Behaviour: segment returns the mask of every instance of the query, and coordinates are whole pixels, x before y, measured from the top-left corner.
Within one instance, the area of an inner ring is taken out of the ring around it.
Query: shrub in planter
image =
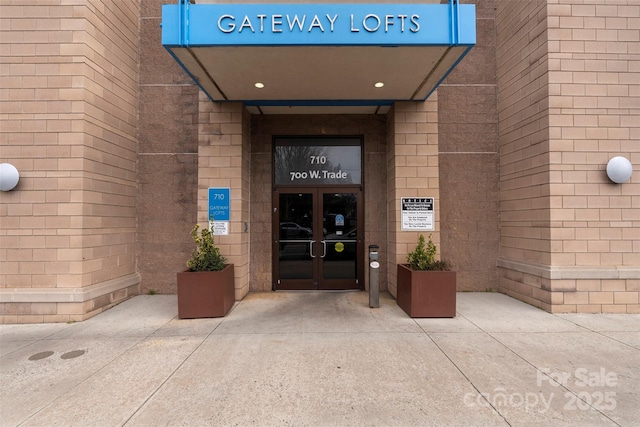
[[[397,303],[410,317],[455,317],[456,311],[456,273],[452,271],[447,261],[435,259],[437,249],[430,235],[427,243],[424,237],[421,233],[416,248],[407,255],[407,264],[397,264]]]
[[[411,269],[419,271],[448,271],[451,269],[449,263],[443,260],[436,260],[435,256],[437,252],[437,248],[432,239],[430,234],[428,242],[425,246],[425,238],[421,233],[417,245],[414,251],[410,252],[407,256],[407,261]]]
[[[221,271],[225,266],[226,262],[226,258],[222,256],[219,248],[215,245],[213,233],[211,230],[204,228],[198,236],[199,225],[197,223],[192,230],[191,235],[197,248],[192,251],[191,257],[187,262],[188,271],[194,272],[203,271]]]

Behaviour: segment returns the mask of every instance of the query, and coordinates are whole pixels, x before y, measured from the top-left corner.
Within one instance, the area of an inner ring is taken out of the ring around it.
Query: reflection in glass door
[[[278,222],[277,226],[278,232],[277,244],[278,254],[278,260],[277,265],[280,289],[315,289],[314,276],[314,256],[313,224],[314,212],[313,205],[314,194],[309,192],[296,192],[291,193],[281,192],[279,196],[277,212]]]
[[[358,278],[357,272],[358,258],[358,193],[344,192],[323,192],[322,197],[322,219],[323,223],[322,232],[322,248],[323,256],[321,260],[321,276],[320,289],[347,289],[354,288]]]
[[[274,289],[326,290],[360,289],[362,285],[363,264],[362,260],[363,234],[360,222],[362,206],[360,189],[332,189],[312,188],[310,189],[282,190],[276,191],[274,232],[277,236],[274,241],[274,282]]]

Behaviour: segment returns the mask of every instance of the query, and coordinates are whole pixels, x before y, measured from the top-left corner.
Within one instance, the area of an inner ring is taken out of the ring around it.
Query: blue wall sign
[[[230,188],[208,188],[208,211],[209,221],[230,221]]]

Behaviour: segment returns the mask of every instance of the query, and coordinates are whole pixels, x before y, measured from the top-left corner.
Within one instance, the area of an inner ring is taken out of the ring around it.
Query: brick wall
[[[388,115],[387,130],[387,247],[388,289],[392,295],[396,295],[397,274],[396,269],[398,263],[405,263],[407,254],[415,248],[420,234],[432,235],[434,243],[439,247],[440,241],[440,202],[438,142],[438,95],[435,91],[426,102],[396,102]],[[435,231],[428,232],[401,231],[400,203],[402,197],[433,197],[435,201],[434,213],[435,221]],[[438,256],[442,255],[439,249]]]
[[[554,265],[640,266],[640,205],[638,179],[627,185],[617,185],[608,182],[603,170],[609,159],[617,155],[624,155],[637,165],[640,160],[640,8],[637,1],[586,1],[579,5],[565,4],[550,4],[548,22],[549,75],[549,142],[553,155],[550,161],[552,239],[562,242],[562,247],[553,247],[551,259]]]
[[[251,123],[249,114],[241,103],[219,103],[211,102],[204,93],[200,93],[200,112],[198,158],[198,198],[197,202],[198,222],[202,227],[208,227],[208,188],[230,188],[230,211],[229,234],[215,236],[215,242],[229,262],[234,264],[236,299],[241,300],[249,291],[249,234],[248,230],[249,218],[250,186],[250,141]]]
[[[141,3],[140,20],[140,81],[138,166],[139,170],[138,188],[136,196],[138,225],[137,232],[138,247],[137,262],[140,275],[142,292],[154,291],[171,294],[176,292],[176,273],[186,269],[186,262],[195,246],[189,234],[197,219],[198,122],[207,118],[201,117],[198,106],[199,89],[161,44],[161,4],[166,2],[159,0],[145,0]]]
[[[549,175],[549,160],[551,156],[549,144],[549,90],[548,86],[547,7],[546,0],[537,0],[530,2],[497,1],[497,65],[499,88],[498,96],[500,160],[500,213],[501,239],[498,275],[498,286],[501,291],[531,304],[549,309],[553,302],[549,284],[540,272],[524,271],[526,266],[551,266]]]
[[[496,255],[499,249],[499,208],[498,195],[499,171],[495,16],[496,0],[473,1],[476,5],[477,43],[473,48],[438,88],[438,114],[441,214],[441,248],[443,258],[449,261],[457,272],[457,286],[459,291],[484,291],[496,289]]]
[[[550,264],[549,220],[548,179],[548,94],[546,70],[547,66],[546,29],[546,1],[517,2],[499,1],[497,17],[498,34],[497,65],[499,85],[500,185],[501,242],[500,256],[504,257],[542,264]]]
[[[525,11],[508,1],[498,2],[498,65],[500,85],[500,105],[502,251],[499,266],[500,284],[507,293],[552,311],[585,312],[638,312],[640,284],[639,183],[637,175],[628,184],[616,185],[607,180],[605,170],[608,160],[617,155],[627,156],[635,165],[640,159],[638,140],[640,132],[640,5],[633,1],[593,1],[574,4],[562,1],[539,1],[529,3]]]
[[[628,184],[612,184],[606,177],[605,168],[608,160],[617,155],[623,155],[636,165],[640,163],[640,4],[636,1],[602,1],[590,0],[577,5],[562,1],[548,6],[549,92],[549,145],[553,152],[550,163],[552,265],[562,266],[569,285],[575,285],[575,290],[563,292],[563,301],[554,307],[553,311],[622,312],[640,312],[640,180],[637,175]]]
[[[38,322],[79,320],[101,311],[104,307],[137,291],[138,281],[135,265],[135,192],[136,187],[138,48],[138,1],[50,1],[42,5],[26,1],[3,2],[0,17],[1,64],[0,77],[0,160],[15,164],[21,175],[21,182],[14,191],[0,194],[1,237],[0,260],[0,313],[4,322]]]

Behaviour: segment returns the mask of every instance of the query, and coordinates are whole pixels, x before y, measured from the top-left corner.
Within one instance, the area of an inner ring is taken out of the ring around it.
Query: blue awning
[[[451,1],[445,4],[192,4],[188,1],[162,7],[162,44],[210,98],[216,101],[242,101],[250,105],[385,105],[397,100],[425,100],[476,43],[475,6]]]

